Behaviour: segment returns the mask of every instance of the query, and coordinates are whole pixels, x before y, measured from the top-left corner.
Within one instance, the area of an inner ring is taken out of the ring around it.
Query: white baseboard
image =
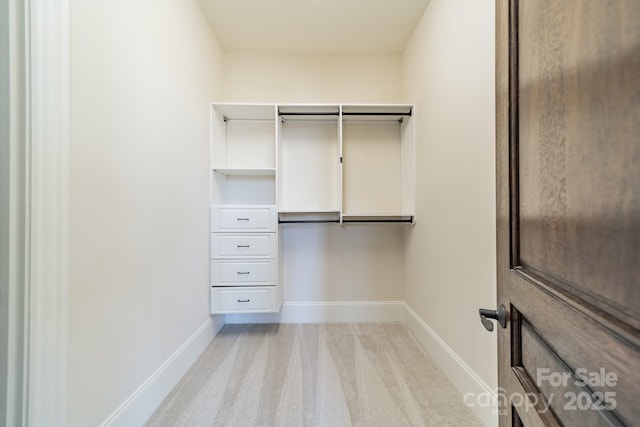
[[[255,314],[226,314],[226,323],[236,324],[249,323],[329,323],[352,322],[402,322],[405,304],[401,301],[323,301],[321,302],[284,302],[281,311],[277,313]]]
[[[482,406],[476,405],[471,407],[486,426],[498,426],[496,391],[492,390],[425,322],[404,302],[404,310],[405,314],[404,321],[406,325],[426,351],[432,357],[463,396],[468,393],[474,396],[489,396],[489,401],[494,402],[494,406]],[[475,398],[469,401],[476,402]]]
[[[192,365],[224,325],[224,316],[212,316],[195,331],[158,369],[100,425],[102,426],[136,426],[143,425],[149,417],[155,410]]]

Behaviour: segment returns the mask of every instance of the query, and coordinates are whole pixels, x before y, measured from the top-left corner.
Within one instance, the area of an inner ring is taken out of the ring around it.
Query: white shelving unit
[[[211,313],[278,312],[283,299],[282,288],[278,283],[278,223],[311,223],[315,222],[356,223],[413,223],[415,219],[415,183],[413,106],[409,105],[271,104],[215,104],[211,109]]]
[[[414,140],[413,107],[409,105],[344,105],[342,109],[343,188],[342,221],[408,221],[413,222],[415,214],[415,166],[414,162],[415,144]]]
[[[276,109],[274,105],[211,104],[211,197],[211,233],[210,256],[211,313],[279,312],[282,301],[282,291],[278,284],[278,233],[276,205],[276,180],[277,144]]]
[[[339,212],[341,208],[340,167],[340,123],[339,119],[340,107],[336,105],[321,105],[315,106],[299,105],[297,106],[279,106],[279,149],[278,188],[279,192],[278,211],[284,214],[310,212]]]

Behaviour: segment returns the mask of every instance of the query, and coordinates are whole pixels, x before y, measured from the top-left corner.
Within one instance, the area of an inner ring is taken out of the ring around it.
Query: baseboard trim
[[[100,427],[113,426],[122,426],[143,425],[155,410],[192,365],[224,325],[224,316],[213,316],[206,321],[145,381],[102,423]]]
[[[489,387],[420,317],[407,304],[403,302],[404,314],[404,321],[406,325],[426,351],[436,362],[463,396],[468,393],[473,396],[487,396],[494,404],[490,406],[482,406],[476,405],[471,407],[486,426],[498,426],[498,421],[496,392]],[[476,399],[468,399],[473,403]]]
[[[402,322],[405,302],[399,301],[321,301],[319,302],[284,302],[281,311],[277,313],[253,314],[226,314],[226,323],[234,324],[253,323],[330,323],[353,322]]]

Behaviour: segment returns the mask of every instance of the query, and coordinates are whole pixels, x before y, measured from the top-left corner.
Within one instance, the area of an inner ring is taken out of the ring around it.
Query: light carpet
[[[444,374],[422,349],[406,326],[400,323],[363,323],[359,324],[273,324],[225,325],[201,356],[148,421],[147,426],[407,426],[482,426],[481,422],[463,402],[462,397]]]

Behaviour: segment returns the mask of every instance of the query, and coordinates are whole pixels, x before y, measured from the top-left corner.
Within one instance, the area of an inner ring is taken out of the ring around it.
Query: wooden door
[[[505,304],[508,317],[506,328],[498,327],[499,343],[500,425],[565,425],[569,426],[640,425],[640,0],[497,0],[496,55],[497,95],[498,304]]]

